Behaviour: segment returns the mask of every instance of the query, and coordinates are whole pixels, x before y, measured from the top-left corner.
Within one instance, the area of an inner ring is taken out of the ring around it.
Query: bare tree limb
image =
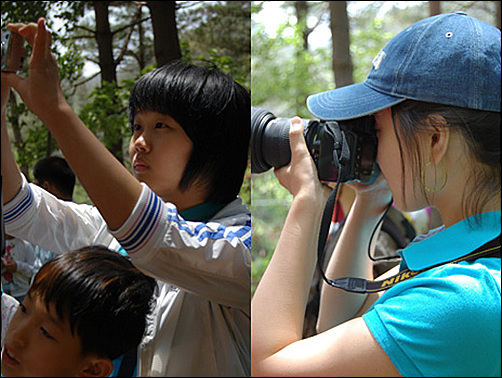
[[[136,13],[134,17],[134,21],[129,26],[129,31],[124,42],[124,44],[119,55],[115,60],[115,64],[118,65],[122,60],[126,53],[128,49],[128,45],[130,41],[132,35],[134,31],[134,27],[141,22],[145,20],[141,20],[142,10],[143,5],[139,5]],[[123,30],[126,28],[120,28]],[[116,33],[117,31],[113,32]]]

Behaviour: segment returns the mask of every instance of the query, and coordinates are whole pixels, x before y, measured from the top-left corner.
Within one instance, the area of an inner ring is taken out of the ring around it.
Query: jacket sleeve
[[[4,205],[4,218],[6,233],[20,238],[58,254],[74,250],[89,245],[103,245],[108,247],[114,240],[98,210],[93,206],[60,200],[40,187],[28,183],[23,176],[23,183],[20,191],[13,200]]]
[[[174,204],[164,202],[143,183],[143,191],[130,217],[120,229],[112,232],[131,257],[132,262],[145,273],[193,294],[224,305],[248,309],[250,301],[250,270],[251,262],[249,246],[250,224],[250,213],[248,222],[242,222],[238,225],[226,226],[217,222],[192,222],[184,220],[178,213]]]

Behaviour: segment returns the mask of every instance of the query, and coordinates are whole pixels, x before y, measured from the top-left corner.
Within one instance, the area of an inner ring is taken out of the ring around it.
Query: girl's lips
[[[9,348],[6,346],[4,346],[4,350],[2,354],[2,362],[7,364],[9,366],[15,366],[19,365],[19,363],[9,352]]]
[[[144,171],[149,168],[148,167],[146,164],[139,162],[135,162],[137,163],[134,163],[133,167],[136,172],[140,172]]]

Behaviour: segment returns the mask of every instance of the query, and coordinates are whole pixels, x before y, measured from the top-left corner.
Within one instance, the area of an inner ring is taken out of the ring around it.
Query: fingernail
[[[295,126],[301,126],[302,124],[302,120],[298,117],[294,117],[292,120],[292,124]]]

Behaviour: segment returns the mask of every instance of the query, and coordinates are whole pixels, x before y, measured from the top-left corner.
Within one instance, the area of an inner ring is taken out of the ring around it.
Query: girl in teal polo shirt
[[[307,100],[308,109],[319,119],[340,121],[371,115],[375,117],[378,140],[377,160],[382,172],[373,185],[349,183],[356,191],[356,197],[325,273],[327,277],[358,277],[373,281],[371,260],[366,257],[372,234],[390,203],[407,212],[429,207],[437,207],[445,225],[417,239],[401,252],[402,263],[385,277],[391,289],[363,294],[340,290],[323,284],[316,335],[302,340],[302,325],[315,262],[321,217],[327,196],[303,137],[303,123],[295,116],[290,127],[291,164],[275,171],[281,184],[293,194],[293,202],[272,259],[252,299],[252,373],[256,376],[501,376],[501,303],[500,258],[484,257],[458,262],[452,262],[476,250],[500,250],[501,212],[500,130],[501,86],[500,30],[462,13],[431,17],[417,22],[394,37],[373,61],[373,67],[365,82],[314,95]]]

